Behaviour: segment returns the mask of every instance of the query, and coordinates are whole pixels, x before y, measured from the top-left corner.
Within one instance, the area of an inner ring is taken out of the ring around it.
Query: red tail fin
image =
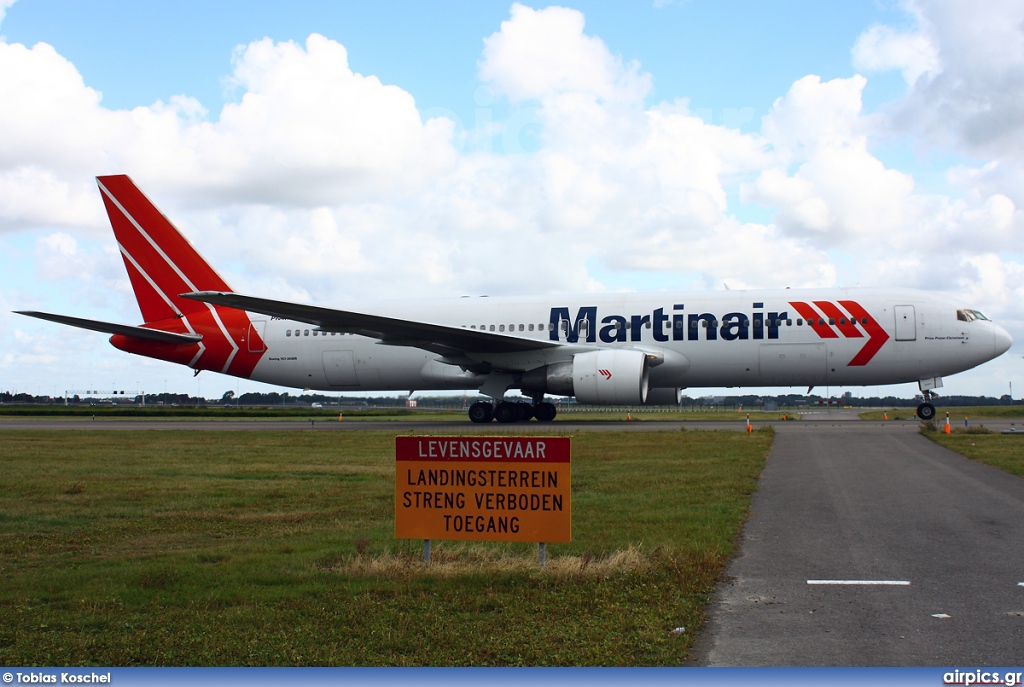
[[[207,309],[204,304],[179,298],[178,294],[195,291],[231,291],[229,287],[192,246],[126,175],[97,177],[100,191],[144,320],[148,323],[169,319]]]
[[[180,298],[179,294],[200,291],[232,291],[225,282],[136,186],[127,175],[97,177],[102,197],[146,326],[168,332],[201,335],[201,341],[193,344],[156,342],[128,335],[115,334],[110,342],[121,350],[184,364],[197,369],[208,369],[243,377],[249,376],[265,350],[258,326],[252,325],[245,311]]]

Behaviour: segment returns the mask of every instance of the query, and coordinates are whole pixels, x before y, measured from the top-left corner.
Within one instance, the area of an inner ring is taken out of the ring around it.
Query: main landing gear
[[[916,411],[917,415],[921,420],[928,421],[933,420],[936,414],[936,410],[934,406],[931,402],[932,392],[929,390],[923,390],[924,402],[918,406]]]
[[[542,401],[535,403],[501,401],[495,406],[488,402],[478,401],[471,405],[468,412],[469,417],[473,423],[489,423],[493,418],[502,423],[526,422],[535,417],[539,422],[551,422],[558,411],[552,403]]]

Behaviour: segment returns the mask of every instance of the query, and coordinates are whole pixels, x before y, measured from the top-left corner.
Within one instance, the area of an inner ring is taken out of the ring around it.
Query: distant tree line
[[[128,405],[169,406],[309,407],[316,403],[326,408],[403,407],[407,405],[408,396],[348,396],[336,394],[306,393],[294,395],[287,392],[247,392],[240,395],[228,390],[220,399],[209,399],[182,394],[167,393],[123,396],[71,396],[65,402],[75,405]],[[823,405],[827,404],[857,407],[914,407],[921,402],[920,396],[909,398],[869,396],[859,397],[847,392],[837,398],[811,394],[760,395],[756,394],[694,397],[684,396],[681,405],[685,407],[742,407],[756,408],[771,404],[780,408]],[[936,407],[1010,405],[1014,402],[1007,393],[999,397],[954,395],[934,397],[933,402]],[[422,408],[462,408],[484,397],[475,394],[464,396],[414,396],[416,406]],[[64,397],[40,396],[0,391],[0,404],[36,404],[65,405]],[[562,403],[573,404],[571,399],[562,399]]]

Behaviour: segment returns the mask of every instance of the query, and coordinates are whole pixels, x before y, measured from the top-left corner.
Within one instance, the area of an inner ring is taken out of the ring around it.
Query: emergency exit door
[[[915,307],[911,305],[898,305],[894,307],[895,319],[895,341],[911,341],[916,340],[916,326]]]

